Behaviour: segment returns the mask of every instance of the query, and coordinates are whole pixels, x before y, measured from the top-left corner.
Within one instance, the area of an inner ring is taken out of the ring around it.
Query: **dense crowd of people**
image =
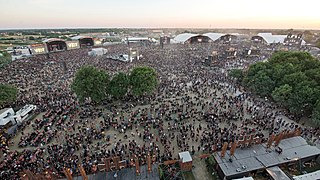
[[[320,129],[302,126],[288,119],[286,111],[264,98],[254,96],[233,81],[228,75],[227,69],[247,65],[264,59],[260,57],[254,58],[235,58],[230,61],[221,60],[218,68],[208,68],[201,63],[208,53],[218,47],[198,44],[194,45],[187,45],[175,44],[161,48],[157,46],[138,46],[142,59],[127,63],[111,60],[103,56],[88,56],[88,49],[82,49],[53,53],[49,55],[38,55],[31,58],[14,61],[5,68],[0,70],[0,82],[16,86],[19,90],[17,101],[11,106],[17,108],[27,104],[33,104],[38,107],[35,113],[39,114],[34,120],[26,122],[13,139],[4,139],[1,148],[3,154],[0,164],[0,179],[18,179],[23,169],[28,169],[35,173],[51,172],[62,178],[64,167],[70,168],[73,175],[79,175],[77,165],[81,163],[87,173],[96,173],[98,164],[103,164],[105,158],[118,156],[123,160],[127,160],[129,166],[136,156],[143,165],[146,161],[146,156],[150,154],[155,162],[161,163],[167,160],[177,159],[179,152],[189,151],[193,154],[209,153],[221,150],[224,142],[231,142],[243,139],[246,135],[252,135],[261,138],[264,143],[270,134],[276,134],[283,130],[302,129],[302,136],[315,143],[320,143]],[[148,96],[138,97],[127,96],[121,101],[112,102],[108,99],[101,105],[96,105],[88,102],[81,104],[77,101],[75,94],[71,91],[70,86],[77,70],[84,65],[91,65],[105,70],[111,75],[121,71],[126,72],[136,66],[151,66],[158,72],[159,85],[155,93]],[[128,49],[127,45],[113,45],[107,48],[110,54],[125,53]]]

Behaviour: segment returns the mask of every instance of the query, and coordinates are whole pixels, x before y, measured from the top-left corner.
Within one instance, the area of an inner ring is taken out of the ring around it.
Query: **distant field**
[[[1,36],[0,39],[0,50],[6,49],[8,47],[17,46],[28,45],[37,43],[41,43],[41,40],[37,40],[38,39],[37,38],[42,37],[44,36],[36,35],[29,35],[19,36],[13,35],[15,36]],[[31,36],[35,38],[37,39],[36,40],[32,40],[26,39],[27,38],[31,37]]]

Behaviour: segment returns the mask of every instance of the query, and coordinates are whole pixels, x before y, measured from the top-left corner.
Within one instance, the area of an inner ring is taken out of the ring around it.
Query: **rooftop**
[[[182,163],[191,162],[192,160],[192,158],[189,152],[187,151],[179,153],[179,158],[182,159]]]
[[[1,114],[9,110],[10,109],[12,108],[5,108],[0,110],[0,114]]]
[[[153,164],[151,173],[150,174],[147,170],[147,165],[141,166],[140,167],[140,175],[136,175],[135,168],[136,167],[129,168],[125,168],[118,171],[106,172],[100,172],[96,174],[93,174],[87,175],[89,180],[99,180],[103,179],[112,180],[133,179],[138,180],[160,180],[159,169],[158,171],[158,166],[157,164]],[[84,179],[80,176],[76,177],[73,177],[74,180],[80,180]],[[67,179],[62,179],[65,180]]]
[[[276,166],[281,164],[295,161],[309,157],[320,155],[320,151],[317,147],[308,145],[305,139],[299,136],[290,138],[284,139],[279,143],[279,147],[284,151],[280,154],[275,151],[275,147],[271,147],[267,152],[266,149],[266,145],[264,144],[253,145],[251,148],[240,149],[236,149],[234,156],[230,156],[230,151],[227,151],[223,159],[220,152],[215,154],[214,156],[221,169],[226,176],[236,175],[236,174],[249,172],[255,170]],[[229,161],[231,158],[232,162]]]

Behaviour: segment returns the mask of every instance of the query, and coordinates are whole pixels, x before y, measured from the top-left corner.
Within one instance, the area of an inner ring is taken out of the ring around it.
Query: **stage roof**
[[[274,35],[271,33],[259,33],[258,36],[262,37],[268,44],[275,43],[284,43],[284,41],[287,36],[288,35]]]
[[[44,43],[47,43],[55,41],[61,41],[65,42],[65,40],[58,38],[51,38],[43,40]]]
[[[221,37],[225,35],[226,34],[218,33],[206,33],[202,35],[207,36],[212,40],[215,41],[219,39]]]
[[[173,40],[174,42],[179,43],[183,43],[192,37],[198,36],[201,34],[186,33],[182,33],[184,34],[180,34],[176,36]]]
[[[173,40],[173,42],[178,43],[183,43],[190,39],[190,38],[198,36],[205,36],[209,38],[213,41],[215,41],[219,39],[221,37],[227,35],[239,36],[241,34],[237,33],[226,33],[228,34],[220,33],[216,33],[211,32],[203,34],[186,33],[180,34],[176,36]]]

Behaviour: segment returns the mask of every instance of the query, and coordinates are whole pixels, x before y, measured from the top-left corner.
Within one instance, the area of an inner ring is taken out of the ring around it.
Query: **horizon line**
[[[33,28],[29,27],[31,28],[0,28],[0,31],[7,30],[39,30],[58,29],[199,29],[197,30],[205,29],[220,30],[224,29],[229,30],[235,29],[233,30],[292,30],[311,30],[316,31],[320,30],[320,27],[319,29],[313,28],[248,28],[242,27],[244,28],[239,27],[239,28],[234,27],[230,27],[226,28],[220,27],[215,28],[209,27],[47,27],[41,28],[35,27],[37,28]]]

